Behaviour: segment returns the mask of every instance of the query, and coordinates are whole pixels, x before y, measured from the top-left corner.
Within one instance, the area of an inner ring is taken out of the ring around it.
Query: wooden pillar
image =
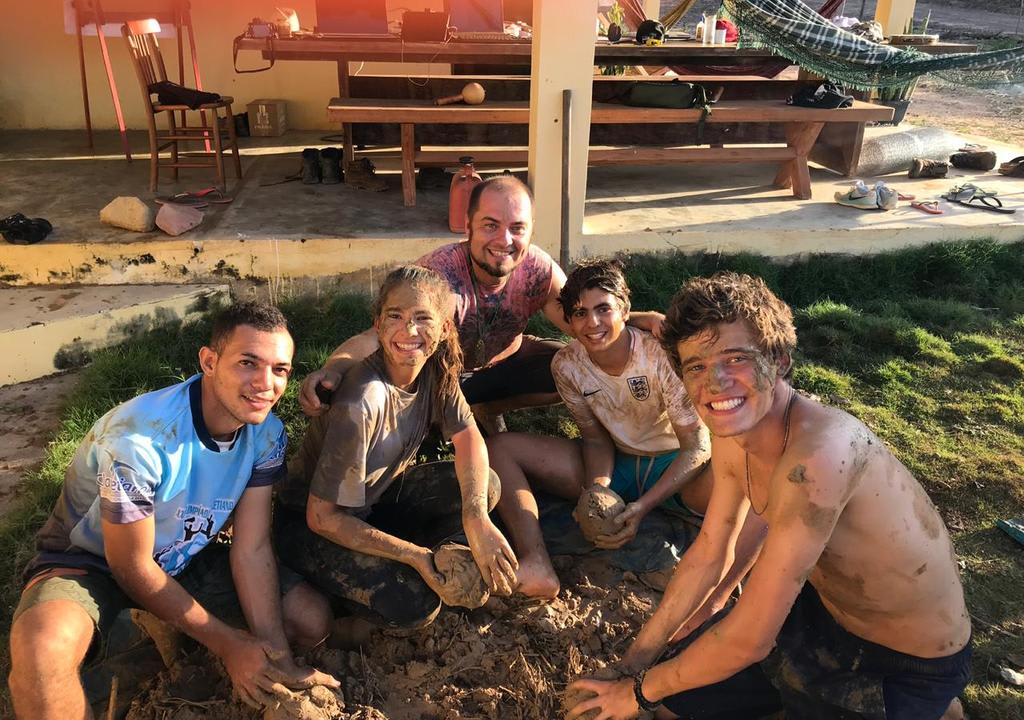
[[[536,196],[534,242],[557,258],[561,244],[562,150],[562,116],[563,90],[572,90],[572,110],[570,128],[568,228],[570,253],[574,256],[579,254],[586,191],[592,92],[597,0],[564,0],[557,2],[534,0],[529,139],[529,182]]]
[[[916,4],[916,0],[878,0],[875,15],[875,19],[881,24],[884,34],[887,38],[893,34],[899,34],[903,33],[908,23],[913,17]]]

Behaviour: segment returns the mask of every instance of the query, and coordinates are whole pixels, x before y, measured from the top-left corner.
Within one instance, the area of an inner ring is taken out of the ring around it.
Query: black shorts
[[[521,346],[514,354],[492,366],[463,374],[461,385],[466,401],[471,405],[491,402],[528,394],[549,394],[557,392],[551,370],[551,362],[555,354],[566,345],[560,341],[524,335]]]
[[[663,704],[681,718],[754,718],[784,709],[787,720],[938,720],[970,680],[972,647],[970,642],[956,654],[939,658],[922,658],[902,653],[853,635],[835,621],[810,583],[805,584],[779,634],[775,650],[763,661],[717,684],[670,696]],[[680,644],[681,648],[721,617],[717,616]]]

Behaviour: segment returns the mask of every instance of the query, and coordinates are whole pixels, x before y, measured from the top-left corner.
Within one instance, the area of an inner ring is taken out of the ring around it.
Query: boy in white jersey
[[[596,486],[610,487],[626,501],[626,509],[617,517],[618,531],[597,538],[594,544],[607,549],[620,547],[635,537],[641,520],[661,503],[683,504],[697,514],[703,512],[710,494],[711,474],[702,471],[709,456],[707,431],[698,420],[682,386],[659,342],[651,334],[625,325],[630,313],[629,291],[619,263],[603,260],[580,265],[570,274],[558,298],[575,340],[556,354],[551,366],[557,389],[579,426],[582,442],[561,438],[520,433],[503,433],[487,440],[491,466],[502,480],[503,492],[497,508],[511,535],[520,564],[518,592],[535,597],[554,597],[560,588],[539,528],[538,509],[530,487],[583,503]]]
[[[37,537],[38,554],[25,570],[26,585],[11,628],[11,693],[16,717],[49,720],[92,717],[78,672],[82,663],[102,662],[108,634],[117,615],[126,607],[141,607],[205,645],[220,658],[240,698],[256,707],[269,703],[278,684],[303,688],[313,684],[340,685],[333,677],[295,665],[289,644],[308,650],[326,636],[331,618],[327,600],[293,572],[278,569],[270,539],[271,494],[273,483],[285,475],[285,427],[270,411],[286,388],[294,347],[284,316],[274,307],[250,302],[224,310],[214,323],[209,346],[198,351],[201,373],[184,382],[142,395],[114,408],[96,422],[75,453],[55,509]],[[234,526],[232,549],[211,542],[230,517]],[[223,618],[246,623],[248,632],[228,625]]]

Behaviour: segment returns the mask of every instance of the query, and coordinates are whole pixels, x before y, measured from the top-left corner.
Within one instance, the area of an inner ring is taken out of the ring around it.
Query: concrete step
[[[223,284],[179,285],[154,285],[80,286],[59,288],[45,287],[0,288],[0,345],[7,350],[0,355],[0,386],[27,381],[86,363],[92,350],[116,344],[138,332],[168,321],[184,319],[206,309],[214,299],[228,299],[229,287]]]

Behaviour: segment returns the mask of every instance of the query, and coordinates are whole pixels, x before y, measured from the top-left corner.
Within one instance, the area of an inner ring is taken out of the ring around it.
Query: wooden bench
[[[530,75],[394,75],[370,73],[353,75],[346,95],[350,97],[416,99],[430,100],[459,93],[465,83],[472,81],[483,84],[489,100],[528,100],[530,96]],[[815,164],[846,176],[856,175],[866,122],[826,122],[808,156]],[[528,142],[526,126],[506,125],[480,126],[430,125],[417,128],[417,140],[420,144],[457,147],[490,145],[521,146]],[[680,79],[701,84],[713,91],[722,88],[722,101],[740,100],[785,99],[808,81],[744,75],[698,75]],[[591,145],[630,145],[672,146],[693,145],[696,141],[696,126],[653,124],[640,126],[592,125]],[[716,124],[705,128],[704,138],[707,143],[746,144],[783,142],[781,129],[768,124],[745,123],[741,125]],[[594,75],[592,89],[594,102],[612,102],[638,80],[647,82],[672,81],[671,76],[612,76]],[[356,127],[355,142],[365,145],[394,145],[401,142],[397,126],[363,124]]]
[[[590,164],[668,164],[702,162],[732,163],[771,162],[780,165],[773,184],[779,187],[792,187],[794,197],[805,200],[811,197],[808,154],[826,122],[858,122],[891,120],[892,109],[858,101],[850,109],[826,110],[790,106],[779,100],[722,100],[705,120],[709,124],[769,123],[784,126],[785,145],[773,146],[616,147],[590,149]],[[431,158],[416,146],[415,128],[419,124],[529,124],[529,101],[488,101],[478,106],[456,105],[436,106],[429,100],[407,99],[334,98],[328,106],[328,119],[340,123],[392,123],[400,125],[403,199],[407,207],[416,203],[415,168]],[[595,102],[592,109],[591,125],[622,124],[698,123],[702,112],[697,109],[660,109]]]

